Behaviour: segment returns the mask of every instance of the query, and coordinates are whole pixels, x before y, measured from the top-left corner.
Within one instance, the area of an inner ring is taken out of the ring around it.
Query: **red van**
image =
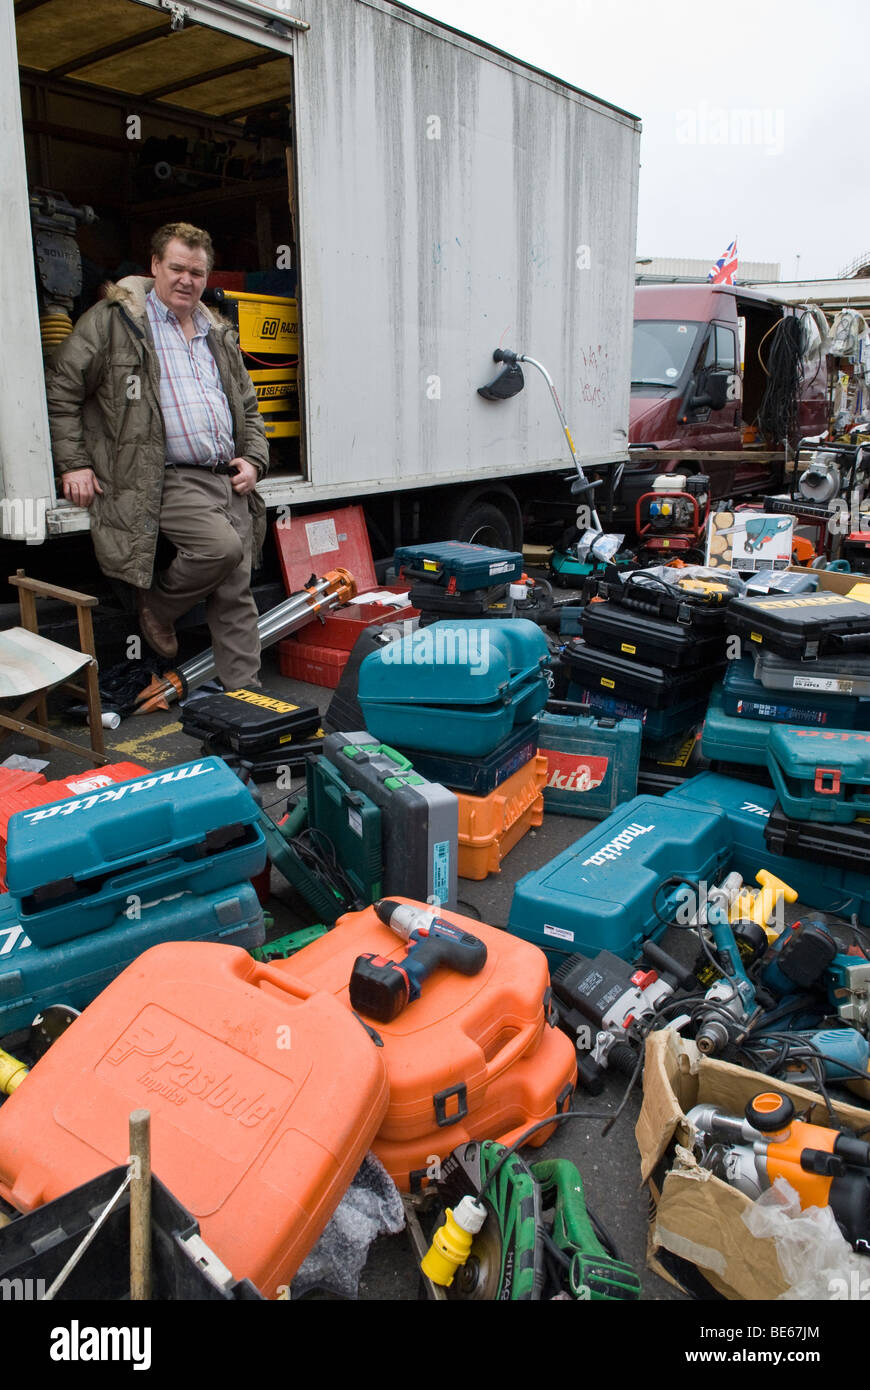
[[[713,498],[744,496],[781,487],[784,457],[780,441],[764,440],[757,429],[757,416],[767,383],[766,368],[774,326],[795,310],[750,289],[737,286],[698,284],[640,285],[636,288],[631,390],[630,446],[639,455],[624,468],[618,501],[629,508],[661,472],[705,473],[711,476]],[[825,429],[826,361],[816,353],[806,358],[797,435],[790,442]],[[697,458],[649,458],[648,452],[697,452]]]

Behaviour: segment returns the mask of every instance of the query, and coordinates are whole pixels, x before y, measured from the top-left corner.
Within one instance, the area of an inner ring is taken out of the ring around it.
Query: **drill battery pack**
[[[239,689],[186,702],[180,715],[184,733],[207,740],[218,751],[225,748],[243,757],[271,750],[277,751],[315,733],[320,723],[320,713],[315,705],[299,705],[279,699],[262,690]]]
[[[813,860],[803,853],[793,857],[785,847],[767,841],[765,831],[776,804],[776,792],[773,788],[706,770],[665,795],[663,802],[716,809],[726,816],[731,854],[729,867],[742,875],[747,884],[752,885],[759,870],[766,870],[794,889],[803,907],[848,916],[854,911],[862,924],[870,925],[870,877],[859,862],[852,860],[850,866],[827,860]],[[826,830],[832,835],[852,835],[858,823],[854,826],[829,826]],[[805,822],[807,831],[813,833],[811,822]],[[816,830],[824,832],[827,828],[819,825]]]
[[[595,691],[629,703],[656,710],[679,705],[705,697],[718,673],[719,664],[713,663],[705,667],[673,671],[660,664],[646,665],[629,657],[600,650],[579,639],[573,639],[564,649],[563,660],[568,668],[573,682],[590,691]]]
[[[528,831],[542,823],[544,811],[543,788],[547,773],[547,762],[543,755],[535,754],[509,778],[483,798],[457,792],[459,822],[458,827],[458,871],[461,878],[480,880],[500,871],[502,861]]]
[[[266,863],[265,839],[258,824],[259,808],[247,788],[219,758],[206,758],[12,815],[8,827],[7,884],[29,938],[43,948],[109,927],[134,897],[139,903],[187,891],[203,894],[257,875]]]
[[[638,663],[680,671],[719,663],[724,660],[726,634],[720,620],[720,631],[705,633],[683,624],[605,600],[587,605],[582,611],[581,626],[583,639],[590,647],[631,659]]]
[[[554,966],[573,953],[593,956],[606,949],[626,960],[634,960],[644,940],[661,936],[678,904],[680,889],[673,876],[713,882],[730,857],[728,826],[723,812],[710,806],[672,807],[665,798],[639,796],[619,808],[593,830],[541,868],[528,873],[517,881],[509,914],[508,931],[542,948]]]
[[[592,715],[588,705],[551,701],[545,711],[536,716],[541,754],[547,758],[547,776],[543,791],[544,811],[600,820],[607,816],[620,804],[636,796],[642,727],[639,720]]]
[[[248,881],[201,894],[186,892],[153,902],[143,902],[136,913],[121,911],[111,925],[87,935],[43,948],[33,945],[20,921],[16,905],[9,895],[0,895],[0,1037],[29,1026],[39,1012],[51,1005],[62,1004],[81,1011],[126,967],[149,947],[169,941],[214,941],[251,950],[265,942],[264,916],[255,890]]]
[[[803,661],[825,656],[839,656],[849,654],[870,654],[870,605],[845,595],[825,590],[794,595],[769,594],[739,598],[732,601],[727,609],[729,630],[751,644],[751,648],[762,649],[792,660]]]
[[[784,811],[794,819],[827,823],[848,824],[861,815],[870,816],[870,734],[852,730],[797,728],[777,725],[772,728],[767,747],[767,764]]]
[[[765,720],[769,722],[846,729],[870,729],[870,700],[844,694],[829,694],[795,691],[778,693],[767,689],[754,675],[754,662],[750,656],[728,662],[723,681],[723,707],[726,714],[733,717]]]
[[[402,1190],[413,1190],[437,1172],[436,1163],[467,1140],[496,1137],[506,1145],[536,1121],[568,1106],[576,1077],[575,1049],[568,1038],[548,1022],[549,975],[543,953],[497,929],[456,913],[439,911],[439,916],[484,942],[488,954],[482,970],[469,977],[441,967],[423,982],[420,997],[409,1004],[389,1023],[364,1020],[376,1032],[389,1080],[390,1102],[371,1146]],[[330,992],[349,1010],[349,982],[356,957],[366,951],[401,963],[407,951],[404,942],[380,921],[373,907],[343,917],[326,936],[299,951],[285,966],[314,990]],[[534,1145],[542,1144],[549,1131],[545,1128],[529,1140]]]
[[[153,947],[117,977],[54,1044],[0,1111],[0,1197],[26,1213],[128,1160],[130,1111],[142,1107],[151,1112],[152,1167],[199,1224],[203,1240],[237,1279],[248,1278],[269,1299],[288,1283],[326,1225],[366,1154],[387,1110],[388,1090],[383,1054],[356,1017],[327,991],[314,989],[289,969],[254,961],[247,952],[225,945],[188,941]]]
[[[521,580],[524,566],[522,553],[455,541],[443,541],[430,544],[422,544],[400,547],[394,553],[394,564],[399,577],[427,585],[435,585],[450,593],[464,593],[470,590],[484,590]],[[412,590],[411,602],[416,603]]]
[[[487,757],[515,727],[527,723],[545,705],[548,695],[546,672],[550,657],[547,641],[539,626],[527,619],[480,619],[461,623],[437,622],[367,656],[359,670],[359,703],[366,720],[366,728],[378,737],[403,747],[436,753]]]
[[[433,898],[448,906],[456,902],[458,863],[458,802],[453,792],[418,775],[407,759],[366,732],[336,732],[325,737],[324,754],[349,788],[365,793],[380,810],[383,857],[383,892],[389,896],[413,892],[422,900]]]

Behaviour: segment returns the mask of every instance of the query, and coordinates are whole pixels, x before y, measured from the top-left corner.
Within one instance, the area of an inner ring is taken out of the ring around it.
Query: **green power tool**
[[[481,1197],[487,1213],[482,1229],[474,1236],[467,1261],[457,1269],[447,1297],[463,1300],[539,1301],[562,1297],[593,1301],[628,1301],[640,1298],[640,1281],[632,1267],[609,1254],[597,1236],[587,1212],[580,1173],[570,1161],[559,1159],[528,1164],[516,1154],[511,1154],[490,1178],[506,1149],[496,1141],[470,1142],[454,1150],[443,1164],[437,1190],[445,1207],[454,1208],[464,1196]]]

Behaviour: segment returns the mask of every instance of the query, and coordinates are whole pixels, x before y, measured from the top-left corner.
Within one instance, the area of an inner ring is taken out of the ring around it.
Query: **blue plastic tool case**
[[[582,637],[590,646],[641,663],[682,671],[721,662],[725,654],[725,630],[709,633],[698,632],[688,626],[611,602],[603,601],[589,604],[583,611],[581,621]]]
[[[483,619],[456,624],[438,621],[370,654],[364,659],[359,672],[359,701],[369,732],[390,745],[438,753],[486,756],[518,725],[529,721],[545,704],[548,697],[546,670],[550,657],[546,638],[538,625],[526,619],[501,620]]]
[[[414,770],[430,781],[439,783],[455,791],[485,797],[537,754],[539,733],[536,719],[517,726],[485,757],[430,753],[419,750],[402,750],[414,765]]]
[[[28,1027],[43,1008],[59,1003],[81,1010],[146,949],[166,941],[214,941],[251,950],[265,941],[264,915],[255,891],[248,881],[200,894],[187,892],[123,909],[109,926],[83,936],[42,948],[32,943],[21,921],[16,904],[9,894],[0,895],[0,1036]]]
[[[731,631],[759,647],[764,647],[782,656],[800,660],[847,653],[870,653],[870,605],[859,600],[827,590],[795,595],[768,594],[734,599],[728,607],[728,624]]]
[[[398,575],[407,579],[417,579],[425,583],[438,584],[454,592],[488,588],[509,583],[521,578],[524,566],[522,553],[455,541],[442,541],[430,544],[420,544],[400,547],[394,553],[394,563]]]
[[[688,702],[707,694],[720,668],[720,663],[711,663],[705,667],[674,671],[661,666],[645,665],[630,658],[599,650],[579,639],[574,639],[564,648],[563,659],[570,672],[572,681],[590,690],[602,691],[617,699],[654,709]]]
[[[849,824],[858,816],[870,814],[870,734],[852,730],[826,730],[788,727],[779,725],[772,728],[767,747],[767,764],[784,811],[792,818],[826,823]]]
[[[863,729],[870,728],[870,700],[843,694],[814,694],[810,692],[771,692],[755,677],[752,657],[742,657],[728,663],[723,681],[723,707],[726,714],[735,717],[757,719],[780,723]]]
[[[644,939],[660,937],[679,901],[679,885],[665,883],[674,875],[714,882],[727,867],[731,850],[725,813],[712,806],[679,806],[677,815],[664,797],[638,796],[610,815],[605,821],[543,867],[524,876],[517,882],[509,914],[508,930],[544,949],[552,966],[574,952],[593,955],[604,948],[629,961],[635,958]]]
[[[207,758],[11,816],[8,831],[6,882],[30,938],[42,948],[110,927],[133,893],[146,901],[186,891],[204,894],[259,874],[266,862],[265,839],[257,823],[259,810],[250,792],[220,758]]]
[[[544,811],[598,819],[606,818],[617,806],[636,796],[641,743],[640,721],[590,715],[588,706],[552,702],[554,706],[538,714],[535,721],[539,732],[539,750],[547,759],[547,780],[543,788]]]
[[[702,755],[712,761],[720,761],[764,767],[768,738],[775,725],[768,721],[731,716],[724,713],[723,690],[721,683],[714,686],[711,692],[702,734]]]
[[[709,771],[702,773],[666,794],[662,802],[718,808],[726,816],[731,849],[730,867],[742,874],[747,884],[755,884],[755,874],[764,868],[795,889],[802,904],[812,909],[848,916],[854,911],[863,925],[870,925],[870,875],[830,863],[814,862],[804,855],[797,857],[773,851],[766,843],[765,828],[776,803],[776,791],[772,788]]]
[[[338,732],[326,736],[323,756],[333,763],[346,785],[366,793],[382,812],[381,830],[384,860],[383,895],[413,897],[423,902],[434,897],[447,908],[456,906],[458,866],[458,800],[451,791],[422,777],[400,753],[376,740],[368,731]]]

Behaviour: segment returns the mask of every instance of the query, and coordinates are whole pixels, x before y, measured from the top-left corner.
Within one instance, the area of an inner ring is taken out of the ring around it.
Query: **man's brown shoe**
[[[174,628],[158,618],[151,607],[149,590],[138,590],[137,595],[138,619],[141,632],[146,642],[157,655],[168,661],[174,660],[178,652],[178,643]]]

